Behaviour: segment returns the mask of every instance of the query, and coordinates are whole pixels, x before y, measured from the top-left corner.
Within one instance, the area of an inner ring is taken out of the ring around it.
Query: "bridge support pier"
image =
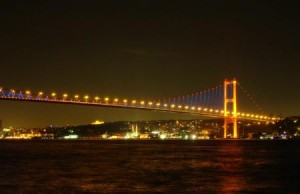
[[[233,129],[233,138],[238,138],[237,119],[237,98],[236,85],[237,83],[235,79],[229,81],[225,79],[224,84],[224,138],[227,138],[228,136],[228,130],[230,125],[232,125]]]

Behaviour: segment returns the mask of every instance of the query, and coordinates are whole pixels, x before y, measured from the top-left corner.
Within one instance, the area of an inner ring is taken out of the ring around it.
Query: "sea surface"
[[[200,141],[178,141],[150,140],[142,141],[136,140],[124,141],[112,140],[104,141],[60,140],[56,141],[50,140],[33,141],[29,140],[19,141],[12,141],[1,140],[0,145],[0,193],[300,193],[300,141],[258,141],[226,140]]]

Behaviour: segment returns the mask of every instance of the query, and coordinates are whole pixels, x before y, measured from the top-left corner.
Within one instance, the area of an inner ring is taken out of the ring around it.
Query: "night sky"
[[[0,85],[5,88],[13,88],[19,90],[25,90],[74,94],[106,96],[133,99],[156,99],[177,96],[213,87],[222,83],[225,78],[235,78],[256,100],[266,113],[282,114],[286,116],[299,115],[300,111],[300,65],[300,1],[253,0],[231,1],[198,0],[166,1],[114,1],[110,0],[88,1],[11,1],[1,1],[0,10],[0,61],[1,65],[0,76]],[[43,127],[51,125],[74,125],[91,123],[96,120],[110,121],[129,120],[176,119],[198,118],[182,114],[178,114],[64,105],[21,102],[0,101],[0,118],[3,122],[3,126],[26,127]],[[250,101],[247,105],[239,105],[240,110],[259,112]]]

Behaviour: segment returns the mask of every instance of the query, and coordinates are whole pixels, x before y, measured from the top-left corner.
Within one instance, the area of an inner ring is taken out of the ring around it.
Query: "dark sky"
[[[0,76],[0,85],[6,88],[12,88],[20,90],[27,89],[34,91],[74,93],[124,98],[155,99],[185,94],[215,86],[222,83],[225,78],[237,78],[239,82],[256,100],[259,105],[268,113],[288,115],[300,115],[300,92],[299,88],[300,76],[300,1],[253,0],[233,1],[196,0],[168,1],[114,1],[110,0],[88,1],[1,1],[0,12],[0,61],[1,65]],[[186,115],[176,114],[63,105],[0,101],[0,117],[5,127],[12,126],[41,127],[49,125],[82,124],[90,123],[96,119],[106,121],[181,118],[191,118]],[[248,105],[240,105],[241,110],[258,112],[249,101]]]

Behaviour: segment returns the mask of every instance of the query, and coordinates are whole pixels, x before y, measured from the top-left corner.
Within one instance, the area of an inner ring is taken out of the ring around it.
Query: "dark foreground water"
[[[300,193],[300,141],[224,141],[218,141],[0,141],[0,193]]]

